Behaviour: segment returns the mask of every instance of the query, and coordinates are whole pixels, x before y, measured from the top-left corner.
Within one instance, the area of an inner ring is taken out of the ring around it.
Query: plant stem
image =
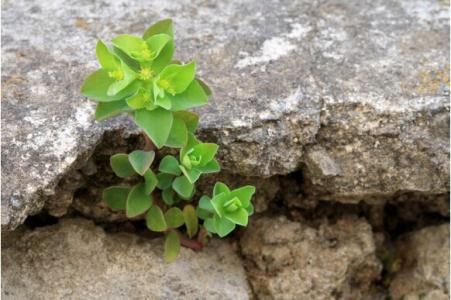
[[[155,150],[155,146],[153,142],[150,139],[145,132],[142,132],[143,138],[144,136],[145,144],[144,151],[150,151]]]
[[[200,250],[202,249],[204,245],[203,244],[196,240],[192,240],[187,237],[184,235],[179,233],[180,238],[180,242],[183,247],[189,248],[195,250]]]

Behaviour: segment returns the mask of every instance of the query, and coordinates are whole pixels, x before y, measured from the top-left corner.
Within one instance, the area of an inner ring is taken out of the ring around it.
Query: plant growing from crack
[[[112,210],[125,210],[127,217],[131,219],[145,214],[147,227],[152,231],[165,233],[166,237],[164,258],[169,262],[175,260],[178,255],[181,245],[194,249],[201,249],[212,234],[224,237],[234,230],[236,225],[246,226],[253,209],[251,199],[256,189],[252,186],[244,186],[231,191],[224,183],[218,182],[214,185],[212,198],[202,195],[195,208],[193,198],[196,192],[195,185],[201,175],[219,172],[220,166],[215,157],[219,146],[215,144],[201,142],[195,135],[199,120],[198,115],[186,110],[206,104],[212,92],[206,84],[195,76],[196,65],[195,61],[185,64],[173,59],[174,47],[172,20],[168,19],[156,23],[147,29],[142,37],[124,34],[113,38],[111,49],[99,40],[96,47],[96,55],[101,67],[86,78],[81,90],[83,95],[97,102],[95,116],[98,121],[124,113],[128,113],[143,132],[146,143],[145,149],[134,151],[128,154],[121,153],[111,156],[110,163],[115,174],[122,178],[141,176],[140,182],[133,186],[110,186],[103,191],[103,199]],[[157,168],[151,168],[155,155],[155,146],[158,150],[164,147],[176,148],[179,152],[179,156],[167,155],[161,159]]]

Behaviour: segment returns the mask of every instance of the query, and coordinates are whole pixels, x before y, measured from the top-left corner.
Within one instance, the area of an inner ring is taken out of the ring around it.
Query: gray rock
[[[390,294],[393,299],[407,299],[411,300],[422,299],[449,299],[450,271],[450,255],[449,251],[450,247],[450,231],[449,224],[445,224],[438,226],[431,226],[405,235],[400,238],[396,245],[398,254],[401,259],[401,269],[396,275],[390,285]]]
[[[249,289],[241,262],[227,242],[215,240],[199,253],[183,248],[177,261],[168,265],[162,258],[163,239],[147,240],[131,234],[107,234],[101,229],[89,221],[80,219],[63,219],[59,224],[22,233],[20,237],[9,243],[2,250],[2,299],[249,299]]]
[[[224,1],[213,3],[186,0],[177,2],[140,0],[108,2],[100,1],[19,1],[2,2],[2,57],[3,61],[2,126],[2,229],[12,230],[29,215],[41,210],[47,197],[56,194],[55,188],[64,174],[82,167],[105,132],[122,127],[127,134],[134,129],[133,125],[119,121],[98,123],[93,120],[94,105],[80,95],[79,89],[84,77],[96,67],[94,50],[97,37],[107,40],[119,33],[141,33],[149,24],[162,18],[173,17],[176,24],[177,56],[183,60],[196,59],[199,63],[199,73],[213,88],[215,95],[210,105],[198,110],[202,115],[200,132],[203,137],[221,144],[220,158],[226,171],[246,176],[265,177],[297,171],[311,158],[322,171],[304,169],[311,193],[333,200],[356,202],[374,195],[389,197],[401,191],[441,194],[448,192],[449,138],[449,75],[449,28],[448,5],[439,1],[344,1]],[[319,157],[309,150],[318,146],[324,150]],[[332,174],[323,166],[333,166]]]
[[[317,229],[309,224],[289,221],[285,217],[273,218],[264,217],[253,221],[241,240],[242,251],[244,255],[250,262],[248,268],[248,276],[255,293],[259,299],[363,299],[370,291],[370,284],[377,279],[381,270],[381,266],[375,255],[375,245],[370,225],[363,220],[351,217],[341,219],[335,224],[328,224],[327,220],[323,220]]]

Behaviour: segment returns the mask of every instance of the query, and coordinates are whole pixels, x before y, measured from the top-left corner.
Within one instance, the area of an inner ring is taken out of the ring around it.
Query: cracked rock
[[[108,40],[120,33],[141,34],[152,22],[169,17],[175,18],[177,57],[185,61],[196,59],[199,73],[215,92],[211,104],[198,110],[201,115],[200,136],[221,145],[219,158],[225,171],[244,176],[267,177],[292,173],[307,165],[306,153],[318,146],[328,154],[313,157],[324,173],[306,169],[309,191],[327,200],[355,203],[371,196],[390,197],[402,191],[434,195],[449,192],[449,19],[448,6],[445,2],[429,0],[377,1],[366,0],[296,1],[222,1],[208,4],[203,1],[152,1],[138,0],[109,2],[95,1],[17,1],[2,2],[2,230],[13,230],[29,215],[39,212],[64,175],[83,166],[104,134],[119,128],[130,134],[136,134],[134,125],[123,118],[114,121],[98,123],[94,121],[94,104],[81,96],[79,90],[84,77],[96,68],[95,43],[97,38]],[[330,161],[336,166],[329,171]]]
[[[371,283],[377,279],[381,271],[381,266],[375,255],[375,244],[370,225],[363,220],[355,217],[345,217],[338,220],[336,224],[328,224],[327,220],[323,220],[318,228],[302,223],[289,221],[285,217],[271,218],[264,217],[252,221],[241,240],[242,252],[249,262],[248,267],[248,276],[254,291],[259,299],[309,299],[314,300],[325,299],[362,299],[369,292]]]
[[[159,238],[151,240],[125,233],[113,234],[106,233],[90,221],[79,219],[62,219],[59,224],[20,233],[13,241],[6,241],[2,250],[2,299],[169,299],[250,299],[250,292],[243,268],[239,258],[226,241],[213,240],[202,252],[194,252],[183,247],[177,262],[168,264],[163,261],[163,240]]]
[[[401,269],[395,276],[390,286],[390,294],[393,299],[413,299],[441,300],[449,299],[450,269],[449,251],[450,247],[450,233],[449,224],[444,224],[439,226],[430,226],[417,231],[406,234],[399,239],[396,244],[398,256],[401,258]]]

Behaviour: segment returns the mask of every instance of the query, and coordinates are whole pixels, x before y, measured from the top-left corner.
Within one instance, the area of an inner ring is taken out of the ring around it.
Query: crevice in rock
[[[278,175],[267,178],[241,176],[224,171],[218,175],[206,176],[199,184],[199,193],[210,194],[213,183],[219,179],[233,187],[246,183],[256,185],[258,193],[255,198],[256,213],[253,218],[258,219],[264,217],[276,218],[283,215],[291,221],[305,224],[317,230],[324,220],[332,225],[344,218],[351,216],[364,219],[371,225],[373,237],[376,245],[376,254],[383,267],[380,278],[373,282],[372,288],[385,294],[390,283],[397,271],[398,259],[394,242],[405,233],[434,225],[449,223],[449,193],[431,194],[424,192],[400,191],[394,193],[366,195],[361,197],[373,197],[374,199],[343,201],[342,197],[337,198],[312,180],[312,167],[306,162],[299,165],[299,170],[286,175]],[[162,236],[148,231],[142,216],[129,221],[123,212],[113,212],[101,201],[101,193],[105,187],[116,184],[133,184],[137,178],[126,181],[115,176],[109,165],[109,157],[113,154],[121,152],[128,153],[145,145],[140,135],[122,130],[106,131],[99,143],[91,153],[81,155],[72,169],[66,173],[56,187],[54,195],[48,198],[44,210],[38,214],[27,218],[24,226],[29,229],[56,224],[60,218],[72,217],[76,216],[91,219],[107,233],[127,232],[151,239]],[[255,267],[243,253],[240,242],[245,231],[241,229],[232,234],[228,239],[237,245],[237,250],[246,269],[250,270]],[[153,165],[158,165],[158,160],[168,152],[159,152]],[[328,176],[332,178],[337,175],[332,172]],[[253,296],[257,298],[256,290],[252,290]],[[333,167],[321,171],[333,171]],[[312,149],[313,143],[306,150]],[[337,295],[342,292],[337,290]]]
[[[30,229],[34,229],[40,227],[50,226],[58,223],[59,222],[59,218],[52,216],[45,212],[39,212],[41,213],[31,216],[27,217],[23,225],[28,228]]]

